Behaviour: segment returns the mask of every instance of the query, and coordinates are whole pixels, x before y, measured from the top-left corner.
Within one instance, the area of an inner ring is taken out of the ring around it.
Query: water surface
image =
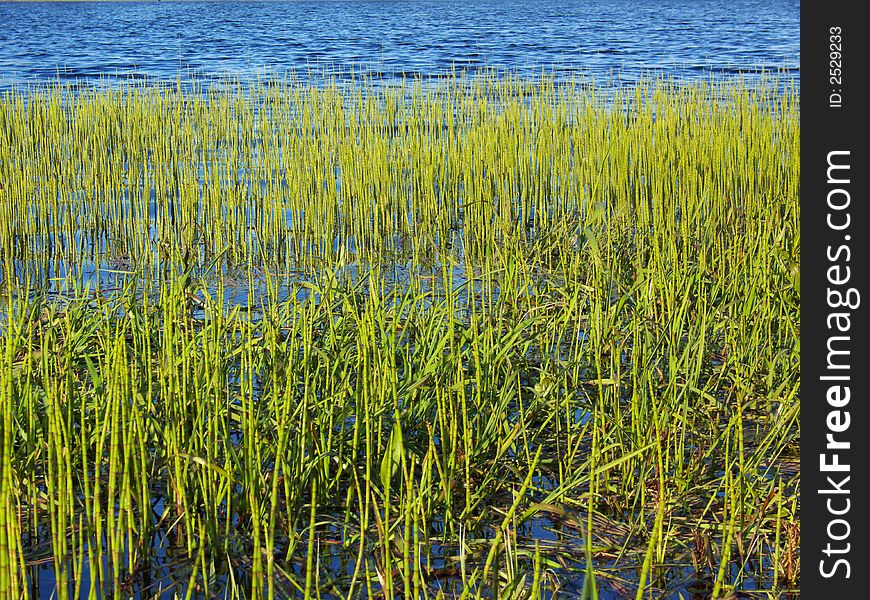
[[[799,2],[792,0],[619,0],[363,1],[313,1],[217,2],[0,2],[0,88],[27,82],[140,78],[174,79],[180,76],[251,78],[294,70],[304,76],[308,70],[363,68],[378,77],[391,78],[401,72],[436,76],[452,66],[474,69],[485,67],[533,72],[544,69],[628,81],[653,71],[689,78],[720,76],[761,70],[782,71],[795,80],[799,72]]]

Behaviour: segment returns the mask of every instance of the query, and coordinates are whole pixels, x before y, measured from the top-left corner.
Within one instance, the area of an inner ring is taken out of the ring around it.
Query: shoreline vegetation
[[[0,597],[297,598],[722,598],[739,589],[750,598],[796,597],[799,579],[800,247],[798,92],[778,85],[657,81],[608,90],[546,78],[452,76],[431,85],[278,81],[225,90],[132,84],[109,89],[25,88],[0,95],[0,353],[7,368],[0,372]]]

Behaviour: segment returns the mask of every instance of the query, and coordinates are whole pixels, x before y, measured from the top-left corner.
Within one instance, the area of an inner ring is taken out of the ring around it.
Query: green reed
[[[717,597],[741,588],[789,589],[797,583],[799,363],[799,111],[797,90],[770,84],[645,82],[630,88],[597,88],[570,80],[453,76],[437,83],[305,82],[292,78],[224,89],[140,84],[91,91],[52,86],[7,92],[0,101],[0,344],[7,367],[0,380],[0,596],[30,597],[39,566],[52,565],[58,597],[174,594],[189,597],[539,597],[583,580],[582,595],[676,596],[688,580]],[[559,533],[538,540],[544,526]]]

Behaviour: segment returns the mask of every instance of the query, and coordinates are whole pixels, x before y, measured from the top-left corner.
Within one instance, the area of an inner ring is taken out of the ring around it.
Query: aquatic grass
[[[796,91],[778,85],[655,81],[609,90],[547,78],[452,76],[432,85],[280,81],[224,89],[136,84],[98,91],[49,86],[6,93],[0,101],[0,337],[4,360],[0,401],[0,594],[34,595],[41,568],[51,568],[56,596],[314,597],[673,597],[699,589],[722,597],[736,590],[786,591],[796,586],[799,537],[799,470],[794,467],[799,433],[799,105]]]

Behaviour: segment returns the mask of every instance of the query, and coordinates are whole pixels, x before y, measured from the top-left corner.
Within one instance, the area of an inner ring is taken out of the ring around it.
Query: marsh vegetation
[[[796,587],[799,576],[799,108],[797,91],[786,86],[652,81],[613,90],[541,78],[450,76],[434,84],[308,83],[291,79],[218,90],[135,84],[106,89],[31,87],[3,94],[0,108],[0,596],[75,598],[312,598],[445,597],[721,598],[739,589],[765,598]]]

